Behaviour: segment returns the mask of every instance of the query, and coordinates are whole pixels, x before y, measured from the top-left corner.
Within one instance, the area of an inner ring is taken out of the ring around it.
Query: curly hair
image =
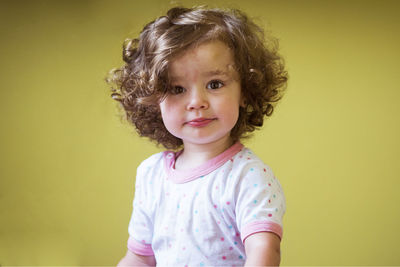
[[[278,53],[278,44],[277,39],[270,36],[267,41],[263,30],[246,16],[243,12],[236,10],[209,9],[202,7],[187,8],[181,7],[176,7],[169,10],[167,14],[147,24],[143,29],[138,38],[125,40],[123,47],[123,59],[125,63],[121,68],[111,70],[107,80],[111,86],[112,98],[120,102],[126,114],[128,121],[134,125],[140,136],[148,137],[168,149],[176,149],[182,146],[182,140],[169,133],[163,124],[159,104],[168,93],[170,89],[168,75],[168,65],[175,57],[197,45],[210,41],[219,40],[226,44],[232,51],[235,62],[235,68],[239,74],[242,94],[245,100],[245,107],[240,107],[238,121],[231,131],[231,138],[236,141],[246,137],[257,128],[263,126],[264,116],[271,116],[275,105],[281,98],[286,87],[288,75],[284,67],[283,60]]]

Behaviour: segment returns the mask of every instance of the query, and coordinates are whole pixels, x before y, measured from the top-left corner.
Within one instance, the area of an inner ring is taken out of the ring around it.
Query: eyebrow
[[[217,75],[229,76],[229,73],[226,71],[222,71],[224,70],[216,69],[218,70],[213,70],[203,73],[203,76],[207,77]],[[179,80],[183,78],[183,76],[170,76],[170,80],[173,81]]]
[[[206,76],[221,75],[223,75],[228,76],[228,72],[217,69],[218,70],[215,70],[209,71],[205,73]]]

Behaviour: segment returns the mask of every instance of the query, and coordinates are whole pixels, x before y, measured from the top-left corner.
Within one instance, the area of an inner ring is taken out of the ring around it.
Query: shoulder
[[[270,167],[261,160],[251,149],[245,147],[238,153],[237,153],[233,159],[233,161],[235,169],[243,174],[250,172],[250,173],[255,172],[255,173],[259,172],[263,173],[267,175],[273,175],[273,173]]]
[[[155,184],[161,180],[163,176],[164,167],[163,162],[163,156],[164,152],[160,152],[150,156],[141,162],[136,171],[135,186],[136,190],[140,189],[142,191],[154,190],[153,184]]]
[[[276,177],[270,166],[264,163],[251,149],[247,148],[243,148],[233,159],[233,166],[232,171],[234,175],[235,179],[235,183],[238,189],[243,188],[251,188],[253,191],[256,187],[260,186],[260,188],[268,188],[275,191],[282,191],[280,183]]]
[[[165,152],[161,152],[154,154],[142,161],[139,165],[137,169],[137,174],[140,175],[144,173],[148,172],[155,168],[158,169],[162,166],[164,155]]]
[[[151,167],[155,164],[156,164],[163,160],[162,159],[164,155],[165,152],[161,152],[154,154],[150,156],[141,162],[138,168],[144,168]]]

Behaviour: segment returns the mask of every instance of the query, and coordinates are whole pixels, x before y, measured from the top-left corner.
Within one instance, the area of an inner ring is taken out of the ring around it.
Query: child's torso
[[[165,176],[160,180],[162,187],[154,204],[157,211],[154,215],[154,229],[152,246],[157,258],[158,262],[162,262],[166,265],[175,265],[190,259],[191,263],[196,262],[200,265],[209,265],[208,259],[218,260],[225,265],[238,264],[244,257],[244,248],[235,219],[235,199],[231,198],[236,194],[230,193],[233,180],[232,168],[225,166],[201,178],[182,184],[177,184],[165,179]]]

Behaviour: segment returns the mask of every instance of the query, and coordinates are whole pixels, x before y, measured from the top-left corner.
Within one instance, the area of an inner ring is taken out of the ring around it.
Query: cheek
[[[168,109],[164,106],[160,105],[161,116],[164,123],[164,124],[168,124],[168,118],[171,116],[168,116]]]
[[[171,131],[174,127],[177,121],[177,117],[176,114],[178,114],[174,107],[176,106],[172,104],[165,101],[167,100],[164,100],[160,105],[161,116],[164,124],[167,129],[167,130]]]
[[[237,108],[231,111],[231,122],[233,125],[233,126],[237,123],[239,116],[239,107],[237,107]]]
[[[233,127],[236,123],[238,119],[239,115],[239,105],[234,104],[230,103],[225,103],[219,110],[219,114],[222,115],[223,115],[223,119],[224,123],[227,127]]]
[[[227,116],[232,120],[237,120],[239,113],[239,109],[241,100],[239,98],[233,97],[226,101],[221,105],[223,112]]]

